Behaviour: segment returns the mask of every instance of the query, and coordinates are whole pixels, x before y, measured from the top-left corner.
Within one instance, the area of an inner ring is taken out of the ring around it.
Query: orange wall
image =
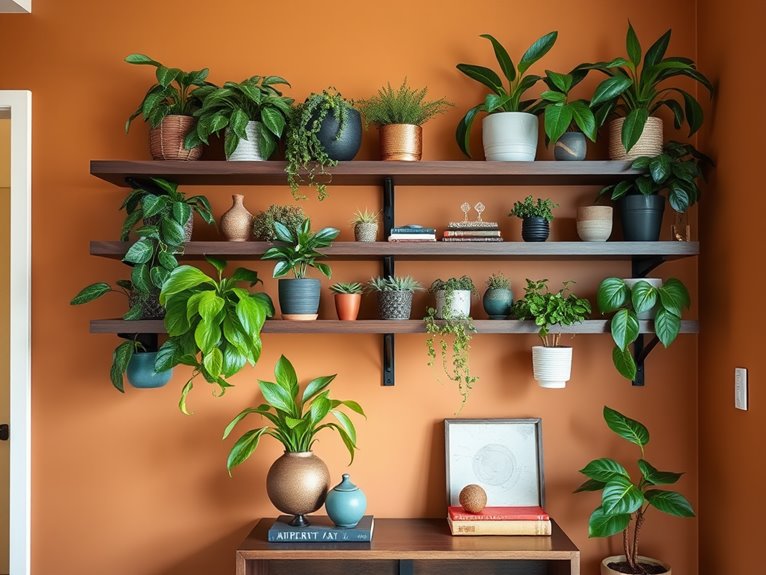
[[[361,450],[351,471],[356,482],[367,490],[371,512],[379,516],[444,516],[443,418],[452,417],[460,399],[451,385],[439,383],[427,367],[423,336],[397,338],[397,387],[380,388],[380,339],[375,336],[266,336],[262,361],[236,378],[237,388],[217,399],[200,382],[190,398],[193,417],[180,415],[175,406],[186,373],[181,370],[164,390],[114,392],[107,377],[115,337],[88,335],[89,318],[118,316],[123,304],[115,299],[73,309],[67,301],[83,284],[124,276],[121,264],[88,256],[88,239],[115,239],[122,218],[117,209],[123,192],[88,175],[90,158],[147,158],[146,128],[137,123],[127,138],[121,126],[148,86],[150,70],[124,65],[123,56],[136,50],[185,69],[209,65],[215,82],[268,72],[290,79],[296,99],[332,84],[349,97],[364,98],[387,81],[397,83],[405,74],[414,86],[428,84],[432,96],[448,95],[456,109],[426,126],[424,159],[459,159],[452,132],[463,111],[478,101],[483,91],[453,68],[458,61],[494,64],[489,44],[477,35],[494,32],[516,56],[542,33],[557,28],[561,38],[544,65],[561,70],[579,62],[622,55],[626,22],[629,17],[644,38],[656,38],[668,27],[674,28],[673,52],[695,54],[694,1],[648,1],[635,8],[608,0],[586,0],[576,3],[538,2],[535,10],[520,10],[505,0],[483,1],[480,9],[466,11],[465,2],[417,3],[394,0],[383,4],[340,1],[320,8],[309,2],[289,6],[240,0],[221,4],[221,11],[194,11],[190,2],[138,0],[130,4],[78,1],[36,2],[33,16],[0,18],[0,48],[18,55],[5,63],[0,88],[30,88],[34,94],[33,301],[33,571],[35,575],[109,572],[114,575],[194,575],[233,572],[233,551],[258,517],[275,514],[263,489],[266,471],[280,450],[266,440],[255,456],[229,479],[223,466],[230,443],[219,440],[228,418],[255,400],[255,378],[267,378],[281,352],[291,358],[302,377],[338,372],[334,395],[361,401],[370,416],[359,424]],[[637,453],[612,437],[599,417],[606,403],[648,423],[655,439],[647,455],[659,468],[688,470],[679,487],[697,504],[697,338],[683,335],[671,350],[656,350],[647,366],[648,387],[636,390],[618,378],[610,362],[610,339],[602,335],[576,338],[573,379],[565,391],[542,390],[531,380],[530,349],[535,337],[479,336],[471,349],[474,370],[481,378],[462,417],[543,417],[548,509],[582,549],[585,572],[593,571],[600,557],[618,549],[618,541],[587,540],[587,517],[596,503],[595,495],[570,495],[581,480],[577,470],[594,456],[636,457]],[[488,216],[500,219],[506,236],[518,238],[518,224],[504,217],[513,202],[530,192],[551,196],[560,204],[553,239],[574,239],[574,207],[593,198],[594,189],[402,189],[397,198],[398,221],[438,224],[458,216],[461,201],[485,202]],[[396,269],[428,284],[434,277],[468,273],[480,284],[492,271],[505,270],[520,293],[525,277],[577,280],[578,294],[592,297],[601,277],[629,274],[627,263],[471,262],[401,263]],[[697,572],[697,523],[653,514],[650,528],[644,529],[642,551],[669,560],[680,574]],[[305,203],[316,225],[338,225],[349,240],[353,209],[380,204],[377,189],[334,187],[328,201]],[[337,478],[347,468],[343,450],[334,437],[324,436],[315,448]],[[251,211],[290,199],[285,186],[247,190]],[[373,262],[334,264],[335,280],[363,280],[380,271]],[[661,273],[681,277],[694,287],[695,262],[665,265]],[[220,215],[234,189],[204,189]],[[375,158],[375,135],[371,131],[358,158]],[[422,314],[427,299],[418,297],[415,314]],[[328,297],[321,315],[334,317]],[[266,276],[270,265],[253,263]]]
[[[755,572],[761,562],[752,553],[760,544],[761,519],[766,508],[760,495],[766,475],[766,464],[757,454],[763,445],[766,395],[762,384],[766,375],[759,338],[749,337],[755,323],[764,318],[758,302],[761,295],[759,287],[764,278],[762,259],[754,251],[763,245],[760,216],[766,211],[766,201],[758,183],[761,179],[759,145],[766,123],[763,116],[743,113],[741,98],[753,88],[749,75],[761,67],[761,59],[754,40],[762,31],[760,24],[766,17],[766,8],[761,1],[739,2],[736,10],[721,0],[700,0],[698,9],[700,62],[719,85],[713,120],[703,137],[717,164],[705,198],[705,207],[701,220],[704,245],[700,268],[702,333],[700,340],[700,574]],[[746,412],[735,410],[733,403],[734,367],[748,367],[750,387],[750,409]]]

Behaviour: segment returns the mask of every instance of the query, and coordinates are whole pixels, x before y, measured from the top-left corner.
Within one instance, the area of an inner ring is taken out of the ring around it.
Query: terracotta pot
[[[361,301],[361,294],[342,294],[336,293],[334,297],[336,309],[339,320],[348,321],[353,321],[357,319]]]
[[[311,452],[286,452],[273,463],[268,472],[266,481],[268,497],[276,508],[285,513],[295,515],[291,525],[307,525],[308,523],[304,516],[317,510],[324,504],[327,492],[330,486],[330,477],[328,469],[324,462]]]
[[[610,563],[625,561],[625,555],[617,555],[613,556],[609,556],[602,560],[600,568],[600,575],[624,575],[622,572],[614,570],[608,567],[609,562]],[[662,575],[672,575],[671,568],[666,564],[660,561],[647,557],[639,555],[637,558],[639,563],[645,563],[651,565],[659,565],[667,570]]]
[[[232,195],[233,204],[231,208],[221,216],[220,223],[220,227],[223,234],[227,241],[241,242],[249,239],[252,232],[253,221],[254,217],[245,207],[243,202],[244,196],[240,194]]]
[[[163,119],[158,127],[150,129],[149,135],[151,157],[155,160],[182,160],[187,161],[198,160],[202,154],[202,146],[197,146],[189,150],[185,149],[183,143],[186,136],[196,127],[197,119],[191,116],[177,115],[168,115]]]
[[[632,160],[641,156],[657,156],[662,152],[663,140],[663,124],[662,119],[652,116],[648,118],[641,136],[636,144],[627,153],[621,141],[621,132],[625,119],[623,118],[618,118],[609,122],[609,144],[608,155],[611,160]]]
[[[409,124],[390,124],[379,126],[380,140],[381,159],[385,161],[395,160],[404,161],[420,161],[422,154],[422,127],[417,125]]]

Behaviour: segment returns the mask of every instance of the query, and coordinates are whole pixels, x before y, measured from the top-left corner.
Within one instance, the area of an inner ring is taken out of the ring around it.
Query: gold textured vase
[[[385,161],[393,160],[406,161],[420,161],[422,153],[422,127],[417,125],[407,124],[390,124],[380,126],[380,140],[381,158]]]
[[[221,230],[225,238],[229,241],[239,242],[248,240],[252,232],[253,221],[254,217],[245,207],[243,202],[244,196],[239,194],[232,195],[233,204],[231,208],[221,216],[220,223]]]
[[[319,509],[324,503],[330,482],[330,475],[327,467],[323,461],[311,452],[286,452],[273,463],[267,474],[267,493],[273,505],[282,512],[294,515],[291,525],[298,526],[308,525],[305,515]]]

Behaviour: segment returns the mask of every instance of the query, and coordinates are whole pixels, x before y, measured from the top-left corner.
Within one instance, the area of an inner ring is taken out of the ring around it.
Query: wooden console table
[[[261,519],[236,552],[236,575],[243,575],[329,574],[380,575],[446,575],[470,573],[476,575],[501,573],[505,574],[522,573],[533,575],[565,574],[579,575],[580,551],[554,521],[552,527],[552,536],[501,536],[452,537],[445,519],[394,519],[376,518],[372,543],[268,543],[267,532],[274,519]]]

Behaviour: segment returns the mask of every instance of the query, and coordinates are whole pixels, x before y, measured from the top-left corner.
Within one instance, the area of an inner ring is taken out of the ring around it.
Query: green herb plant
[[[256,76],[245,79],[241,83],[227,82],[221,87],[209,86],[198,90],[197,94],[202,97],[202,106],[193,114],[198,117],[196,129],[187,135],[184,144],[188,150],[202,143],[207,144],[210,136],[225,130],[224,149],[227,157],[233,154],[240,140],[248,140],[246,129],[249,120],[261,123],[258,139],[259,150],[264,159],[268,159],[276,149],[279,141],[284,133],[294,100],[284,96],[275,86],[283,85],[291,86],[284,78],[277,76]]]
[[[367,126],[371,122],[379,125],[402,124],[421,125],[438,114],[444,113],[452,104],[443,98],[436,100],[425,100],[428,88],[415,89],[410,87],[405,78],[399,88],[394,90],[390,83],[378,90],[377,94],[368,99],[359,102],[358,106]]]
[[[557,40],[557,32],[553,31],[544,35],[533,43],[522,56],[516,68],[506,49],[492,36],[488,34],[480,35],[491,42],[497,61],[504,76],[508,83],[507,88],[496,72],[483,66],[460,63],[456,66],[459,71],[490,89],[483,102],[468,110],[458,125],[456,132],[457,143],[464,154],[470,157],[470,132],[476,116],[479,112],[491,113],[500,112],[519,112],[540,113],[544,104],[536,99],[522,99],[525,93],[540,80],[540,76],[527,73],[531,66],[548,53]]]
[[[273,242],[278,239],[274,227],[274,223],[279,222],[287,228],[296,232],[300,229],[307,216],[304,211],[300,206],[290,205],[279,205],[275,204],[270,206],[264,211],[260,212],[254,217],[253,224],[253,234],[256,240]]]
[[[559,206],[551,200],[538,198],[534,202],[531,195],[526,197],[523,201],[519,201],[515,202],[508,216],[515,216],[521,219],[533,217],[543,218],[549,222],[555,219],[551,211],[555,208]]]
[[[487,280],[486,285],[488,289],[510,289],[511,283],[509,279],[501,272],[497,272],[491,274]]]
[[[286,245],[278,245],[270,248],[263,254],[262,259],[267,260],[277,260],[273,272],[273,278],[279,278],[285,276],[291,271],[296,279],[304,279],[309,268],[316,268],[329,279],[331,275],[330,265],[316,261],[325,256],[317,250],[328,247],[339,234],[340,230],[329,227],[324,228],[315,233],[310,232],[310,219],[306,218],[299,230],[291,230],[279,222],[274,222],[274,228],[278,240]]]
[[[364,291],[364,287],[361,283],[357,282],[339,282],[331,285],[329,289],[334,293],[339,294],[362,294]]]
[[[678,492],[655,488],[659,485],[675,484],[683,473],[658,470],[644,458],[644,447],[650,442],[649,430],[641,423],[628,417],[604,405],[603,416],[608,427],[620,437],[638,446],[641,451],[641,458],[636,462],[640,473],[638,481],[633,480],[625,466],[611,458],[594,459],[579,471],[588,478],[575,492],[601,491],[601,503],[592,513],[589,520],[589,537],[607,537],[622,533],[624,554],[629,571],[620,571],[637,575],[648,573],[639,561],[638,552],[639,535],[650,507],[667,514],[679,517],[694,517],[694,512],[688,500]]]
[[[673,278],[664,281],[662,286],[656,288],[645,281],[639,281],[631,288],[621,278],[611,277],[602,281],[597,292],[597,305],[602,314],[614,313],[610,321],[610,330],[615,344],[612,355],[614,365],[619,373],[628,380],[636,380],[636,364],[629,347],[639,336],[639,323],[637,314],[651,310],[657,306],[654,324],[656,340],[646,348],[652,349],[658,340],[667,348],[675,340],[680,331],[682,310],[690,306],[690,297],[687,289],[680,280]]]
[[[552,293],[547,285],[548,279],[534,280],[527,279],[524,297],[513,303],[512,314],[518,320],[533,320],[539,329],[538,334],[544,347],[559,347],[561,333],[551,333],[551,328],[558,326],[567,326],[582,322],[591,312],[591,305],[587,299],[579,298],[571,292],[572,281],[563,281],[561,289]]]
[[[232,385],[226,380],[242,369],[246,363],[254,366],[260,357],[262,345],[260,334],[266,318],[274,315],[273,303],[266,293],[251,291],[238,285],[245,282],[251,288],[261,282],[256,272],[245,268],[236,268],[230,277],[224,277],[225,261],[211,257],[205,258],[215,270],[216,276],[212,278],[196,267],[185,265],[175,268],[164,283],[160,296],[160,303],[166,307],[164,322],[169,338],[160,348],[154,369],[161,372],[180,364],[192,366],[193,372],[183,389],[178,407],[184,414],[188,414],[186,400],[196,377],[201,374],[208,383],[217,384],[220,396]]]
[[[189,72],[184,72],[177,68],[169,68],[143,54],[129,54],[124,60],[128,63],[138,65],[147,65],[156,68],[156,77],[157,83],[151,86],[138,108],[131,115],[125,125],[125,132],[128,133],[131,122],[140,115],[155,129],[167,115],[183,115],[192,116],[202,103],[198,91],[201,87],[212,86],[206,79],[209,72],[207,68]]]
[[[337,375],[321,376],[308,382],[301,391],[294,367],[283,354],[274,368],[275,382],[259,380],[258,383],[264,402],[257,407],[244,409],[227,426],[222,437],[226,439],[241,420],[252,414],[258,414],[268,420],[269,424],[245,432],[235,443],[230,451],[227,462],[227,468],[230,475],[233,468],[247,460],[256,449],[262,436],[268,435],[281,442],[287,452],[298,453],[310,451],[318,433],[324,429],[331,429],[336,431],[349,452],[352,464],[357,446],[357,436],[355,426],[347,414],[339,408],[344,407],[355,413],[366,417],[362,407],[355,401],[330,399],[328,387]],[[322,423],[330,413],[336,421]]]

